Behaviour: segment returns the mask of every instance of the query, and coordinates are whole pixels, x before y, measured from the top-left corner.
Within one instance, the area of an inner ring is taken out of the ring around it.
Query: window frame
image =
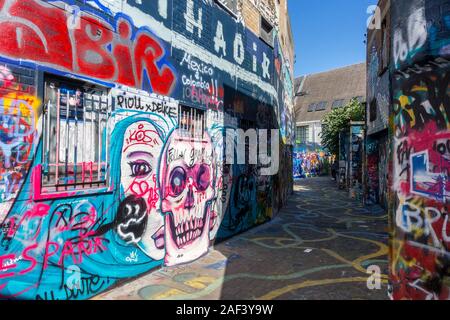
[[[307,144],[309,139],[309,127],[308,125],[304,125],[302,126],[296,126],[296,142],[299,141],[301,142],[298,144]],[[300,130],[304,130],[305,131],[300,134],[298,134],[302,131]],[[302,139],[299,137],[304,137],[304,139]]]
[[[238,18],[238,0],[234,0],[236,3],[236,12],[235,12],[231,9],[225,4],[220,0],[214,0],[214,1],[218,6],[222,8],[230,14],[236,19]]]
[[[333,110],[335,109],[342,108],[345,104],[345,99],[337,99],[335,100],[334,100],[332,104],[332,108]]]
[[[317,104],[318,103],[312,103],[308,105],[307,113],[308,112],[315,112]]]
[[[259,38],[265,43],[273,49],[275,45],[273,37],[274,36],[275,26],[273,25],[261,14],[260,17],[260,32]],[[265,29],[263,28],[263,24],[267,24],[266,25],[271,27],[271,29],[270,33],[265,32]],[[266,38],[267,36],[267,40]]]
[[[113,186],[111,182],[110,149],[110,130],[108,123],[112,116],[112,107],[109,88],[73,79],[51,75],[44,75],[43,94],[42,131],[42,163],[37,166],[33,175],[35,181],[34,200],[43,200],[65,198],[76,196],[109,193],[113,191]],[[78,161],[78,153],[82,154],[84,159],[85,149],[78,151],[78,145],[84,147],[88,144],[80,140],[79,133],[81,128],[84,141],[88,130],[98,138],[93,154],[96,160]],[[79,105],[68,104],[69,99],[73,98],[71,91],[76,90],[81,91],[83,110],[79,110]],[[63,180],[72,180],[72,183],[61,183],[60,174],[61,167],[65,167],[65,172],[61,176]],[[66,142],[59,144],[62,130],[66,132]],[[61,92],[62,89],[67,90],[67,97],[64,105]],[[75,152],[69,156],[69,146],[72,142]],[[65,146],[65,160],[61,161],[59,157]],[[77,172],[81,165],[81,182],[78,182]],[[56,101],[51,101],[55,96],[51,97],[50,90],[56,91]],[[84,175],[89,170],[91,181],[86,181]],[[77,131],[75,137],[69,135],[72,128]],[[51,172],[51,166],[56,166],[53,178]],[[91,129],[86,126],[88,113]],[[74,157],[73,163],[69,165],[70,157]],[[50,139],[57,139],[56,146]],[[78,119],[80,111],[84,119]],[[62,111],[66,107],[64,118],[62,116]],[[55,129],[56,138],[50,130]],[[91,164],[90,169],[86,166],[86,162]],[[56,116],[51,114],[53,110],[57,112]],[[98,182],[93,179],[96,174]],[[52,128],[52,120],[56,122]],[[50,160],[53,154],[54,160]],[[69,175],[69,166],[71,170]],[[61,126],[65,126],[64,130]]]
[[[315,111],[318,112],[326,111],[328,106],[328,102],[326,101],[320,101],[320,102],[316,104],[316,106]]]

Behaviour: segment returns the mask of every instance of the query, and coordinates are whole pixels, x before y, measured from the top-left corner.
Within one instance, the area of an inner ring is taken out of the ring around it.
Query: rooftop
[[[324,72],[298,77],[295,81],[295,91],[299,96],[295,98],[295,104],[296,122],[317,121],[322,120],[325,115],[333,110],[346,104],[353,98],[359,98],[361,101],[366,102],[366,63],[360,63]]]

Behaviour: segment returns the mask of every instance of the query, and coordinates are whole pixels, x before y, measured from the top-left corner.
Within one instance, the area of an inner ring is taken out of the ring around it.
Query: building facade
[[[368,158],[374,161],[368,161],[367,172],[373,172],[376,180],[376,171],[369,167],[377,163],[382,164],[378,171],[386,170],[388,174],[387,185],[387,204],[390,226],[390,295],[394,299],[450,300],[450,272],[449,233],[450,227],[448,197],[449,158],[450,96],[449,78],[450,64],[450,5],[446,0],[414,0],[410,1],[381,1],[373,20],[369,31],[368,62],[369,93],[368,102],[368,127],[373,136],[368,146]],[[382,137],[387,127],[387,138]],[[386,166],[382,157],[388,158]],[[375,143],[379,150],[375,151]]]
[[[295,112],[296,133],[296,137],[294,149],[294,177],[300,177],[307,176],[313,167],[322,161],[326,152],[323,147],[321,139],[322,127],[322,122],[325,116],[333,110],[344,106],[355,98],[365,103],[366,99],[366,69],[365,64],[362,63],[320,73],[300,77],[295,80],[294,108]]]
[[[119,281],[138,276],[162,265],[173,266],[190,262],[206,254],[213,241],[225,239],[271,219],[285,202],[292,190],[293,100],[293,46],[286,1],[238,0],[234,1],[196,0],[161,0],[149,1],[103,0],[70,1],[34,0],[2,0],[0,6],[0,149],[0,293],[3,298],[22,299],[85,299],[105,290]],[[268,164],[229,164],[225,158],[225,146],[231,145],[237,149],[239,142],[226,136],[226,129],[275,129],[281,138],[268,140],[279,145],[281,161],[277,175],[263,176],[259,173]]]

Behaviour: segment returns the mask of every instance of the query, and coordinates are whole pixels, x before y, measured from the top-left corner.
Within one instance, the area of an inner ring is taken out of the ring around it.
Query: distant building
[[[294,178],[300,178],[324,174],[328,173],[328,167],[325,163],[326,159],[321,137],[322,129],[322,122],[325,116],[334,109],[343,107],[354,98],[366,103],[366,67],[364,63],[361,63],[324,72],[300,77],[295,80],[295,93],[294,108],[296,128],[295,132],[294,153]]]
[[[307,152],[321,150],[322,148],[322,143],[320,135],[322,131],[322,122],[325,116],[334,109],[342,107],[348,103],[352,98],[356,98],[365,103],[366,101],[366,65],[362,63],[323,72],[299,77],[295,81],[295,94],[294,107],[296,127],[296,139],[294,149],[296,152],[303,151]]]

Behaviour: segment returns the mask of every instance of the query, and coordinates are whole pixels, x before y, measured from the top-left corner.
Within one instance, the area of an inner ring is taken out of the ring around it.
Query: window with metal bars
[[[106,136],[108,118],[110,113],[107,92],[99,88],[87,88],[80,85],[69,84],[56,80],[50,80],[45,82],[45,105],[43,117],[43,153],[42,176],[42,193],[49,193],[84,190],[100,189],[108,186],[109,175],[108,156],[109,142]]]
[[[274,45],[273,35],[274,31],[274,27],[262,16],[260,18],[260,38],[270,46],[273,47]]]
[[[202,139],[205,137],[206,125],[206,120],[205,111],[200,109],[193,108],[188,106],[180,105],[179,114],[179,129],[183,137],[194,139]]]

